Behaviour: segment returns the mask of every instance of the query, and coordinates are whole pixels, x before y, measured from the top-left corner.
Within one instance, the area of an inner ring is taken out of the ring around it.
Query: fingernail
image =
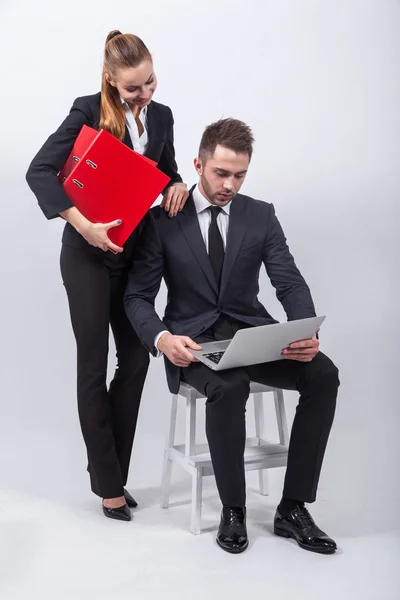
[[[122,223],[122,220],[119,219],[118,221],[117,219],[117,223],[120,224]]]

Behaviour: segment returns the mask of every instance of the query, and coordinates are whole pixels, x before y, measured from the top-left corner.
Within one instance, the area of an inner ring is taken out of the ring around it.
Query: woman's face
[[[150,103],[157,86],[157,80],[154,72],[152,60],[145,60],[138,67],[132,68],[120,69],[117,71],[115,80],[109,79],[110,84],[116,87],[121,97],[129,104],[143,108]]]

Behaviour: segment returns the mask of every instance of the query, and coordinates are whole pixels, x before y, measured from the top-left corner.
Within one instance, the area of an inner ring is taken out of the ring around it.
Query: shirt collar
[[[124,106],[125,110],[131,110],[129,106],[125,100],[120,96],[121,104]],[[139,114],[145,116],[147,115],[148,105],[142,108]]]
[[[196,210],[197,215],[202,212],[208,208],[211,204],[207,198],[200,192],[198,184],[193,190],[192,195]],[[223,212],[229,216],[230,212],[231,202],[230,201],[225,207],[221,207]]]

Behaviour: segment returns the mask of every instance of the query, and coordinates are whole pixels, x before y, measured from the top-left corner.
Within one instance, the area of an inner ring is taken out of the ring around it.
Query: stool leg
[[[161,492],[161,508],[166,509],[169,505],[169,500],[171,476],[172,463],[170,459],[170,449],[174,447],[177,413],[178,395],[173,394],[172,399],[170,421],[169,430],[164,455]]]
[[[258,439],[258,445],[261,445],[264,437],[264,425],[265,423],[264,418],[263,393],[253,393],[254,401],[254,410],[255,420],[256,436]],[[269,494],[268,487],[268,473],[267,469],[262,469],[258,471],[259,477],[259,482],[260,494],[266,496]]]
[[[193,456],[195,453],[196,439],[196,393],[194,389],[192,389],[189,394],[186,405],[186,420],[185,443],[185,457]]]
[[[274,392],[275,407],[276,413],[280,444],[288,446],[289,442],[289,435],[288,430],[286,413],[284,401],[283,392],[281,389],[276,389]]]
[[[201,532],[201,522],[202,500],[202,490],[203,470],[200,466],[200,468],[195,468],[192,477],[192,493],[191,516],[191,532],[195,535],[199,535]]]

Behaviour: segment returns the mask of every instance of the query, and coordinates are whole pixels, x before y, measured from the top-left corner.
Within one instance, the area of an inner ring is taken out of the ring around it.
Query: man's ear
[[[196,170],[196,171],[200,177],[203,173],[203,167],[202,162],[200,158],[195,158],[194,161],[194,166]]]

